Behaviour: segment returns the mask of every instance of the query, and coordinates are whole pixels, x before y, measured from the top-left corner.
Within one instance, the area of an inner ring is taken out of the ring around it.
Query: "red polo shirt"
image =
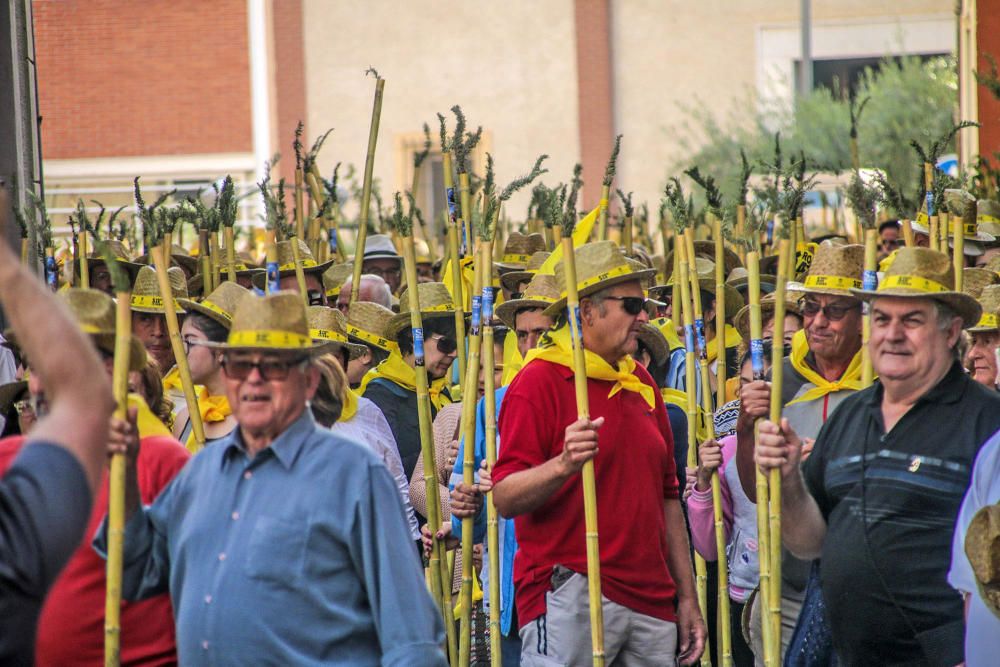
[[[91,542],[108,508],[108,485],[105,476],[100,485],[82,542],[49,592],[42,610],[37,631],[35,664],[41,666],[100,665],[104,659],[104,641],[106,562],[92,549]],[[121,664],[158,666],[177,664],[173,615],[169,595],[165,593],[140,602],[122,601],[121,622]],[[188,451],[173,438],[161,436],[142,437],[137,469],[142,504],[150,504],[189,459]],[[4,474],[13,462],[24,441],[23,435],[0,439],[0,477]]]
[[[679,498],[672,438],[667,413],[657,390],[655,408],[651,409],[639,393],[622,390],[609,398],[613,382],[587,379],[591,418],[604,417],[605,422],[599,431],[599,452],[594,459],[597,495],[602,595],[641,614],[675,622],[674,601],[676,587],[668,571],[663,500]],[[499,417],[500,455],[493,474],[495,484],[514,473],[535,467],[562,453],[565,428],[577,418],[572,368],[536,359],[520,371],[505,394]],[[552,568],[558,564],[585,575],[587,570],[582,475],[574,475],[538,509],[514,518],[518,549],[513,565],[518,619],[522,626],[546,612],[546,599]],[[646,384],[656,387],[651,377],[640,365],[634,373]]]

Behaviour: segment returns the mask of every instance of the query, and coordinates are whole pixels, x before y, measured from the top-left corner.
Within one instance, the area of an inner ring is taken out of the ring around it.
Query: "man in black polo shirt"
[[[969,379],[959,364],[956,349],[962,327],[976,324],[981,310],[972,298],[954,290],[950,260],[943,254],[924,248],[902,249],[877,291],[854,290],[860,297],[871,300],[872,326],[870,353],[879,382],[845,400],[822,428],[812,454],[800,469],[801,441],[785,419],[780,426],[764,421],[755,457],[762,470],[782,469],[782,538],[786,547],[801,558],[822,558],[822,588],[830,616],[835,649],[842,664],[956,665],[963,662],[963,610],[960,596],[946,584],[951,533],[978,448],[1000,427],[1000,396]]]
[[[20,454],[0,481],[0,664],[32,664],[36,624],[47,591],[79,544],[89,518],[92,499],[104,465],[109,420],[114,406],[109,380],[94,349],[63,306],[33,273],[24,268],[5,240],[0,240],[0,300],[13,326],[20,347],[46,385],[47,414],[41,414]],[[11,209],[8,191],[0,180],[0,239],[4,239]]]

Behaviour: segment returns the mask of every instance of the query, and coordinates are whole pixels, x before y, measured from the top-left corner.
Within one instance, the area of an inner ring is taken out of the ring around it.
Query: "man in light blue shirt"
[[[372,452],[315,424],[307,405],[321,378],[309,360],[325,345],[312,343],[299,295],[285,292],[261,298],[246,298],[236,309],[228,342],[220,345],[228,398],[239,427],[229,436],[213,443],[193,458],[149,508],[140,507],[135,479],[134,442],[119,447],[128,457],[123,596],[135,600],[169,589],[176,612],[178,659],[184,665],[311,664],[443,666],[443,624],[424,584],[395,484],[388,471]],[[106,543],[106,524],[94,544],[103,553]]]

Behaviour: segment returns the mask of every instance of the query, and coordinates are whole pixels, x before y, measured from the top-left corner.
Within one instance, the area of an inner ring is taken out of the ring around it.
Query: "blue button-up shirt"
[[[381,462],[365,447],[318,427],[308,409],[267,448],[248,459],[238,429],[198,453],[149,508],[135,514],[126,526],[122,595],[127,599],[141,599],[169,589],[175,610],[178,657],[182,665],[313,664],[439,666],[446,664],[440,648],[444,638],[442,619],[426,588],[393,479]],[[94,545],[102,554],[106,544],[106,528],[102,526]]]

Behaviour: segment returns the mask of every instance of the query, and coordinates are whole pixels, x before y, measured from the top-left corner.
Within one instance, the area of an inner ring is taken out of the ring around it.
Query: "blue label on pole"
[[[925,195],[927,211],[928,216],[934,215],[934,198],[932,190],[928,190]]]
[[[481,323],[482,303],[482,297],[478,295],[472,297],[471,335],[476,336],[478,334]]]
[[[685,350],[688,352],[695,353],[695,338],[694,329],[692,325],[684,325],[685,343]]]
[[[46,257],[45,262],[45,267],[47,284],[54,290],[57,288],[57,276],[58,274],[56,264],[54,257]]]
[[[466,228],[464,224],[461,227],[461,244],[460,253],[464,256],[468,254],[468,242],[466,232]]]
[[[582,329],[580,315],[578,306],[567,306],[567,319],[570,329],[571,341],[574,347],[579,343],[582,344]]]
[[[455,223],[457,219],[457,209],[454,188],[446,188],[446,198],[450,222]]]
[[[489,323],[493,318],[493,307],[494,293],[492,287],[484,287],[482,295],[482,317],[484,322]]]
[[[877,272],[873,270],[865,270],[863,273],[863,290],[868,291],[873,291],[877,289],[878,281],[877,276]]]
[[[753,339],[750,341],[751,361],[754,380],[764,380],[764,347],[762,339]]]
[[[416,367],[417,366],[424,366],[424,336],[422,328],[415,328],[412,330],[413,346]]]
[[[337,235],[333,229],[330,229],[328,232],[329,248],[331,253],[336,255],[338,245],[337,244]]]
[[[704,329],[704,322],[702,318],[697,318],[695,321],[695,334],[698,347],[698,354],[701,359],[707,359],[707,346]]]
[[[266,272],[268,291],[270,293],[275,293],[280,290],[279,269],[279,264],[276,262],[267,262]]]

